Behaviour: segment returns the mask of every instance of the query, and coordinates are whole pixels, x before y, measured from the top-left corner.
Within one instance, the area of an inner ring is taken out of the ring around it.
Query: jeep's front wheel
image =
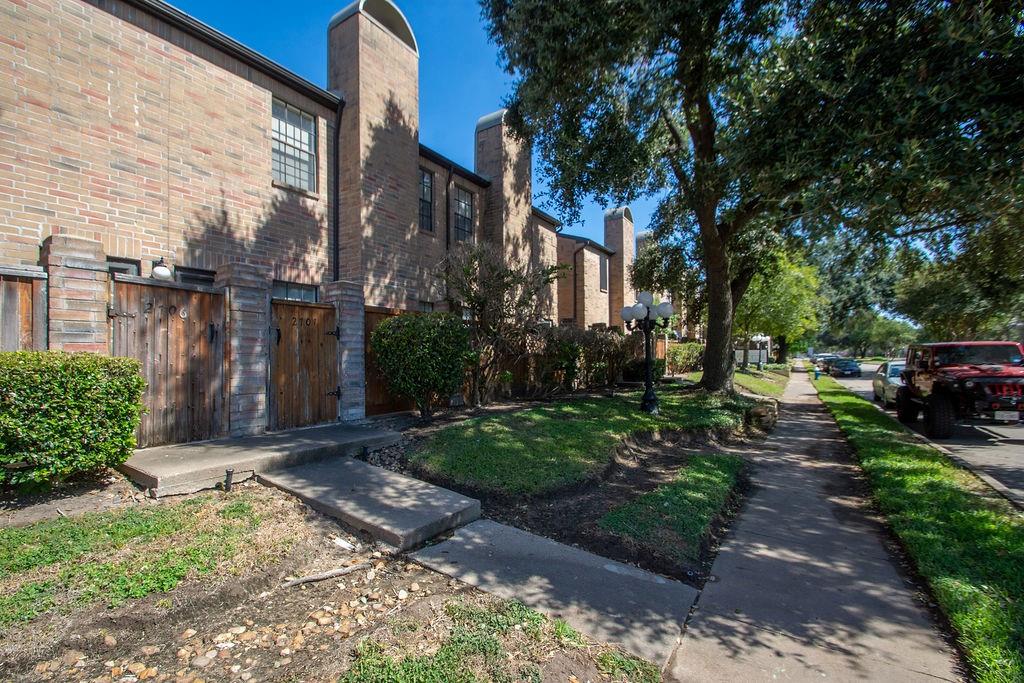
[[[955,422],[955,411],[951,400],[947,396],[938,395],[931,397],[925,429],[927,436],[938,439],[945,439],[952,435]]]
[[[920,411],[919,406],[913,402],[905,388],[900,388],[897,392],[897,417],[900,422],[904,424],[912,424],[917,421]]]

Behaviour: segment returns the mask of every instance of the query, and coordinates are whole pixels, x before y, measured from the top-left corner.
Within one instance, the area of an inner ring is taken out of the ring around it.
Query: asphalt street
[[[969,463],[972,468],[995,479],[1008,489],[1020,506],[1024,506],[1024,425],[1017,426],[988,424],[957,424],[952,438],[935,441]],[[864,363],[862,367],[864,377],[837,379],[844,385],[869,400],[873,399],[872,378],[879,365]],[[912,428],[923,435],[923,423],[920,419]],[[895,416],[895,410],[888,410],[891,415]]]

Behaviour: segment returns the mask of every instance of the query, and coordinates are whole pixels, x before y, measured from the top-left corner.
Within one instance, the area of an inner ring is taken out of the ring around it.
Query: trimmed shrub
[[[138,359],[113,358],[87,353],[70,353],[43,351],[0,352],[0,482],[24,488],[41,488],[60,481],[75,473],[92,471],[121,464],[130,456],[136,444],[135,433],[143,407],[141,396],[146,386]]]
[[[399,315],[381,322],[374,330],[371,337],[371,348],[375,356],[377,365],[392,392],[414,401],[422,416],[430,416],[433,403],[442,397],[447,397],[461,390],[470,353],[469,332],[464,322],[454,314],[432,313]]]
[[[624,367],[623,378],[625,381],[636,382],[641,382],[645,381],[645,360],[641,358],[628,361]],[[662,379],[666,370],[666,360],[654,358],[652,366],[652,379],[656,382]]]
[[[531,355],[534,369],[532,381],[534,393],[549,394],[558,391],[572,391],[580,389],[589,389],[614,384],[621,374],[628,359],[635,357],[638,347],[636,335],[626,336],[616,329],[585,330],[570,326],[541,329],[536,345]]]
[[[667,372],[673,375],[683,374],[696,371],[701,369],[704,348],[703,344],[695,342],[684,342],[682,343],[669,343],[666,350]]]

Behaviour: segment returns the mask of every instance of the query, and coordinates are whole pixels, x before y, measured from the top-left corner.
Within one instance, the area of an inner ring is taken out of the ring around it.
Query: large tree
[[[485,20],[516,85],[508,103],[514,129],[537,144],[553,196],[571,220],[586,196],[621,201],[659,192],[662,223],[674,225],[683,239],[695,242],[704,273],[708,310],[703,385],[712,391],[731,388],[733,316],[751,281],[783,235],[841,229],[874,239],[983,225],[997,208],[1018,201],[1021,177],[1024,62],[1019,30],[1022,1],[956,3],[928,0],[894,2],[726,0],[594,0],[590,2],[551,2],[547,0],[481,0]]]

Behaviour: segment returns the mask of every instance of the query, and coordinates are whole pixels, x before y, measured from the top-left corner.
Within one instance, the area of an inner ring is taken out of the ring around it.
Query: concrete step
[[[341,520],[400,550],[412,548],[439,534],[477,519],[480,515],[480,501],[352,458],[332,458],[259,475],[259,481],[281,489],[301,499],[318,511]]]
[[[665,665],[678,643],[689,611],[699,592],[691,586],[511,527],[488,520],[480,520],[459,529],[450,539],[414,552],[411,557],[421,564],[506,599],[517,599],[532,608],[564,620],[579,631],[601,642],[616,645],[661,667]]]
[[[401,440],[399,433],[388,430],[335,423],[328,425],[270,433],[256,436],[226,438],[208,441],[157,447],[137,450],[119,469],[154,496],[190,493],[213,487],[224,481],[226,469],[233,469],[233,481],[242,481],[260,473],[327,458],[357,454],[364,448],[374,450],[396,444]]]

